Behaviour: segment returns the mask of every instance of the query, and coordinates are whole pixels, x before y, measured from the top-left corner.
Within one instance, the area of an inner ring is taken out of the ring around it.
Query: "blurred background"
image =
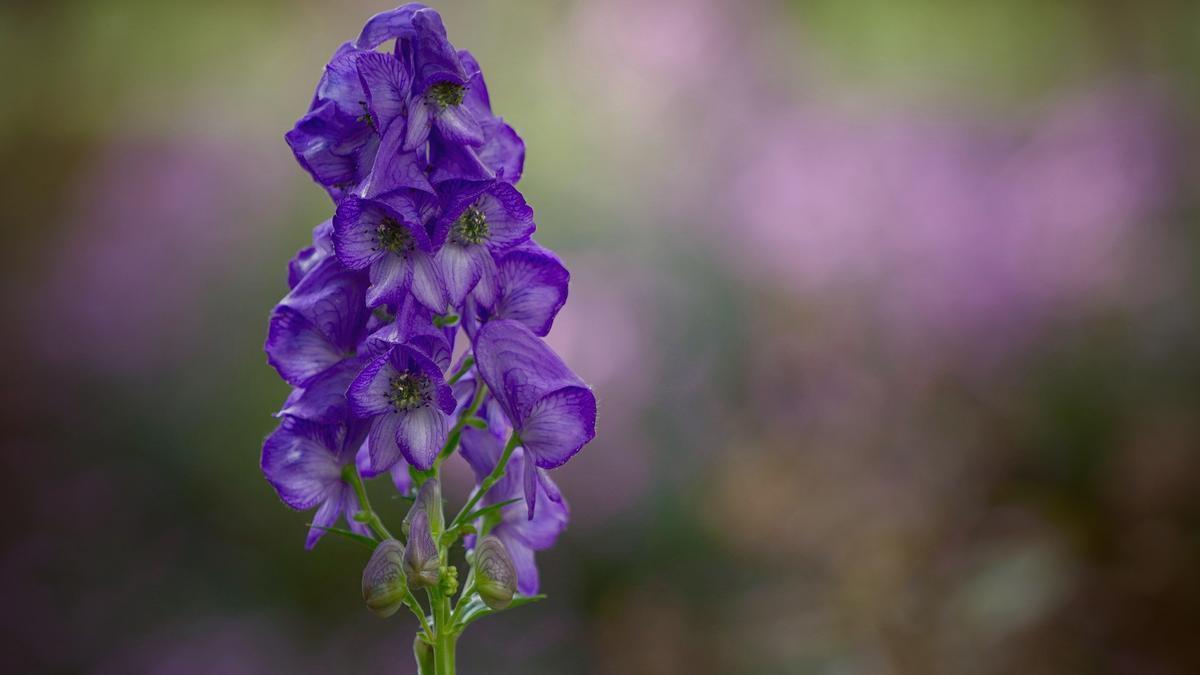
[[[525,137],[529,155],[521,188],[537,212],[540,241],[559,250],[574,274],[570,298],[550,341],[599,393],[599,438],[556,476],[571,502],[573,522],[554,550],[538,555],[548,600],[475,625],[460,642],[461,673],[696,674],[1200,673],[1200,253],[1196,121],[1200,108],[1200,3],[1178,1],[755,0],[437,1],[453,40],[483,63],[495,109]],[[286,262],[332,206],[294,161],[281,136],[304,111],[326,58],[372,14],[395,6],[387,1],[10,2],[0,4],[0,174],[4,375],[0,382],[4,530],[0,558],[0,670],[16,673],[411,673],[411,620],[378,621],[361,606],[358,588],[365,550],[332,537],[304,552],[305,515],[286,510],[257,470],[259,447],[287,390],[261,354],[268,311],[286,289]],[[404,510],[381,483],[371,490],[393,522]],[[450,494],[464,495],[467,472],[456,471]]]

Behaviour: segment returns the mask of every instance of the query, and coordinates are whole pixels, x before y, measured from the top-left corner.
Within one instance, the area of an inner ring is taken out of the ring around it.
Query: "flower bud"
[[[404,547],[397,540],[387,539],[377,545],[363,572],[362,581],[362,592],[364,600],[371,611],[382,618],[389,617],[400,608],[407,594],[406,582],[403,564]]]
[[[474,552],[473,563],[475,570],[475,583],[479,594],[487,606],[495,610],[502,610],[509,606],[517,587],[517,574],[508,551],[500,539],[491,534],[482,538]]]
[[[411,529],[412,519],[419,510],[426,513],[431,530],[435,529],[440,530],[443,526],[440,521],[442,512],[440,485],[438,479],[430,478],[421,485],[416,495],[412,506],[402,522],[401,530],[407,538]]]
[[[410,524],[408,541],[403,554],[403,567],[410,587],[414,589],[422,587],[434,587],[439,583],[441,563],[438,548],[434,542],[425,510],[414,507]]]
[[[424,640],[421,635],[417,635],[414,639],[413,649],[414,657],[418,666],[418,675],[434,675],[435,669],[434,652],[432,646]]]

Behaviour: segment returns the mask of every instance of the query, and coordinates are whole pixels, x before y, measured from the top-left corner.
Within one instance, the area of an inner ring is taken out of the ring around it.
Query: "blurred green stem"
[[[376,512],[372,508],[365,487],[355,463],[350,463],[343,468],[343,479],[354,488],[360,507],[360,517],[380,539],[389,539],[393,538]]]

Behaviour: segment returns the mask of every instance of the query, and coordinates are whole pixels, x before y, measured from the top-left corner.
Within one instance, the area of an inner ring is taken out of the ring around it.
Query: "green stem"
[[[357,496],[361,510],[360,513],[365,517],[364,521],[377,536],[382,539],[393,539],[392,535],[387,530],[378,514],[372,508],[365,487],[357,468],[353,462],[343,468],[343,479],[353,487]]]
[[[477,503],[504,474],[508,461],[515,449],[520,444],[520,439],[515,430],[510,437],[495,468],[482,482],[479,487],[458,513],[447,530],[452,530],[462,525],[467,515],[471,513]]]
[[[434,650],[435,671],[436,675],[455,675],[455,658],[456,636],[450,621],[449,599],[439,592],[435,600],[435,618],[437,625],[437,633],[435,637]]]
[[[461,366],[447,381],[447,385],[452,385],[458,382],[470,369],[474,365],[475,361],[472,356],[466,356]]]

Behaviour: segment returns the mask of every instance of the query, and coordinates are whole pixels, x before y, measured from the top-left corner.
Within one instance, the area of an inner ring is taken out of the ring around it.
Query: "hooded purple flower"
[[[534,489],[537,477],[533,467],[548,469],[561,466],[595,436],[596,409],[595,395],[561,360],[544,342],[523,325],[513,320],[499,320],[485,323],[476,334],[474,348],[478,371],[519,437],[528,459],[524,478],[527,506],[531,511],[535,509]]]
[[[321,374],[346,358],[354,356],[368,316],[364,302],[365,282],[361,275],[345,269],[333,257],[319,260],[277,306],[271,316],[265,348],[269,362],[287,382],[302,388]]]
[[[432,257],[433,247],[424,225],[425,217],[422,211],[426,201],[416,193],[391,195],[379,200],[348,197],[340,203],[333,220],[333,241],[337,259],[350,270],[369,268],[370,287],[366,294],[366,304],[372,308],[386,303],[399,304],[410,290],[417,299],[432,311],[441,313],[446,307],[446,299],[441,277]]]
[[[507,182],[491,181],[485,183],[470,183],[456,182],[443,185],[443,201],[442,214],[435,227],[434,239],[446,239],[436,258],[452,305],[461,306],[467,294],[474,290],[477,301],[487,308],[496,302],[498,281],[494,257],[527,240],[535,229],[532,211],[518,190]]]
[[[450,43],[439,14],[431,9],[415,11],[412,19],[413,37],[405,40],[404,50],[410,48],[414,78],[413,93],[408,106],[408,125],[403,150],[413,150],[425,143],[434,127],[447,140],[457,144],[477,146],[484,144],[483,132],[472,110],[464,102],[471,76],[454,48]]]
[[[351,411],[358,418],[372,418],[368,444],[368,453],[372,471],[377,473],[391,468],[401,457],[422,471],[431,468],[448,435],[448,416],[455,408],[454,398],[442,375],[441,369],[427,357],[411,347],[398,344],[367,365],[352,383],[347,392]]]
[[[480,501],[483,506],[520,498],[525,491],[520,476],[534,475],[536,479],[534,502],[520,501],[502,508],[499,519],[490,532],[502,540],[509,552],[518,575],[518,590],[526,596],[538,593],[539,580],[533,552],[550,548],[567,525],[569,508],[560,491],[546,473],[527,464],[523,448],[517,448],[510,457],[505,474]],[[471,466],[479,482],[493,470],[502,452],[503,441],[490,431],[469,428],[464,430],[462,440],[462,454]]]
[[[306,541],[306,548],[311,549],[325,532],[325,528],[332,527],[342,515],[351,530],[364,535],[370,534],[365,526],[352,518],[360,509],[353,487],[343,479],[343,469],[354,462],[355,450],[361,443],[367,428],[362,422],[347,425],[322,425],[307,421],[286,417],[264,443],[261,458],[261,470],[286,505],[297,510],[306,510],[318,507]]]
[[[555,317],[566,301],[570,275],[556,254],[531,239],[500,256],[497,262],[498,298],[491,309],[481,306],[472,299],[468,300],[469,308],[465,313],[464,326],[469,335],[474,335],[478,324],[489,320],[510,319],[520,322],[536,335],[544,337],[549,333]]]

